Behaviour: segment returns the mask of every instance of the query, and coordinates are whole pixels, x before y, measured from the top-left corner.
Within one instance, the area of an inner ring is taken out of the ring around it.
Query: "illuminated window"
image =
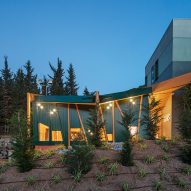
[[[63,141],[62,136],[62,135],[61,131],[52,131],[52,141]]]
[[[84,140],[84,135],[81,129],[82,128],[71,128],[71,141],[75,141],[76,140],[81,141],[79,140]]]
[[[113,135],[111,134],[107,134],[108,141],[113,141]]]
[[[41,123],[39,123],[38,126],[39,137],[39,141],[49,141],[49,127]]]

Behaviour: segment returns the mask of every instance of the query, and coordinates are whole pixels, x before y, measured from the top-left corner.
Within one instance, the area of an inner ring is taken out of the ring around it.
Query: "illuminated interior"
[[[62,136],[62,135],[61,131],[52,131],[52,141],[63,141]]]
[[[39,137],[39,141],[49,141],[49,127],[41,123],[38,124]]]
[[[71,128],[71,141],[78,140],[83,140],[84,138],[83,132],[82,132],[81,128]]]
[[[111,134],[107,134],[108,141],[113,141],[113,135]]]

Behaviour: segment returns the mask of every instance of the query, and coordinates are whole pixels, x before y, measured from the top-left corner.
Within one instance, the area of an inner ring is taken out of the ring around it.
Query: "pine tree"
[[[8,59],[5,55],[4,60],[4,67],[1,71],[2,79],[2,110],[0,115],[3,120],[3,122],[4,130],[2,131],[8,132],[9,130],[9,121],[13,112],[13,80],[11,71],[8,66]]]
[[[26,61],[28,62],[24,65],[25,71],[26,69],[25,80],[25,92],[28,93],[28,92],[31,93],[36,93],[40,92],[38,90],[37,78],[37,75],[35,75],[33,74],[34,70],[34,67],[33,69],[30,61]]]
[[[156,100],[152,95],[150,99],[151,100],[149,104],[148,105],[143,107],[143,110],[144,112],[142,120],[141,120],[143,125],[145,125],[146,134],[148,139],[152,140],[156,139],[156,136],[158,132],[159,128],[159,123],[160,123],[162,119],[162,115],[161,113],[162,107],[160,105],[160,100]]]
[[[105,124],[106,123],[102,121],[102,119],[101,114],[99,110],[99,106],[100,105],[96,104],[95,109],[91,110],[90,113],[90,117],[88,118],[86,123],[88,127],[89,138],[91,143],[97,147],[101,147],[102,143],[102,135],[104,128]]]
[[[48,81],[46,77],[44,75],[43,80],[41,85],[42,87],[42,95],[48,95],[48,91],[47,93],[48,90],[47,88],[48,84]]]
[[[3,91],[2,93],[3,87],[3,81],[1,76],[0,79],[0,135],[2,131],[3,132],[4,125],[3,114]]]
[[[87,87],[85,87],[84,90],[83,95],[86,96],[90,96],[90,93]]]
[[[55,68],[50,62],[49,64],[51,69],[53,73],[53,76],[49,76],[52,80],[52,84],[50,88],[50,91],[51,95],[64,95],[64,85],[63,81],[64,71],[62,67],[62,61],[58,58],[57,64],[57,68]]]
[[[68,70],[67,69],[68,75],[66,78],[67,78],[66,85],[65,89],[66,95],[75,95],[79,94],[77,92],[79,88],[77,83],[76,82],[76,77],[74,69],[72,64],[70,64]]]
[[[25,110],[24,109],[26,108],[26,104],[25,102],[26,98],[25,83],[25,77],[24,73],[22,69],[18,69],[15,76],[14,77],[14,111],[17,111],[21,109]]]

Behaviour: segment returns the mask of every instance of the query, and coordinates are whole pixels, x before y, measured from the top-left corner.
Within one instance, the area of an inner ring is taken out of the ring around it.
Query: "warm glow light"
[[[40,109],[43,109],[44,108],[41,104],[40,107]]]
[[[56,109],[53,109],[53,112],[56,112]]]
[[[50,115],[53,115],[55,113],[52,111],[50,111]]]
[[[37,106],[40,107],[42,105],[39,103],[37,103]]]
[[[133,100],[134,99],[130,98],[130,102],[133,102]]]
[[[87,131],[90,132],[90,130]]]
[[[92,131],[90,134],[91,135],[93,135]]]
[[[109,106],[112,107],[112,103],[110,103]]]
[[[132,104],[135,105],[135,102],[133,100]]]
[[[109,105],[108,107],[107,105],[107,109],[110,109]]]

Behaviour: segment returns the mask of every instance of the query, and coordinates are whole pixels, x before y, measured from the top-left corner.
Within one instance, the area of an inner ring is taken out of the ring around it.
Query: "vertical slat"
[[[113,144],[115,141],[115,118],[114,114],[115,102],[113,102],[112,105],[112,132],[113,136],[112,134],[113,138]]]
[[[82,128],[85,138],[86,143],[88,143],[87,137],[86,134],[82,120],[80,114],[78,107],[78,106],[79,105],[75,104],[77,112],[80,122]]]
[[[70,146],[71,133],[70,128],[70,104],[68,104],[68,146]]]
[[[140,100],[139,112],[138,119],[138,124],[137,137],[138,138],[140,130],[141,122],[141,117],[142,109],[143,95],[141,95]]]

